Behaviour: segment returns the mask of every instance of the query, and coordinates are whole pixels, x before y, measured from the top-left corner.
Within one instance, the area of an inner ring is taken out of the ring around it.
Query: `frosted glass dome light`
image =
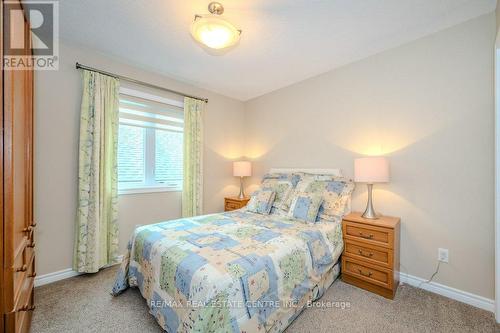
[[[212,49],[220,50],[231,46],[235,44],[239,41],[241,33],[235,26],[220,16],[224,11],[224,9],[220,3],[213,2],[209,4],[208,8],[211,14],[205,15],[196,15],[191,27],[191,34],[195,40]]]

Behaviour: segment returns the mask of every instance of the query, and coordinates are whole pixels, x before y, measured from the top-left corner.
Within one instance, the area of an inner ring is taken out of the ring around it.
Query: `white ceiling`
[[[220,0],[225,8],[224,16],[243,31],[240,43],[231,51],[219,56],[210,55],[195,43],[188,32],[195,14],[207,13],[208,0],[64,0],[60,4],[60,35],[65,40],[109,54],[133,65],[160,73],[215,92],[242,100],[247,100],[338,67],[457,24],[495,10],[496,0],[251,0]]]

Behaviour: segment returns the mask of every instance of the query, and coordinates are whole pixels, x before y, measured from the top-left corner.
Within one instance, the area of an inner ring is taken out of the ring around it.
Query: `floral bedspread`
[[[341,224],[337,222],[308,224],[276,215],[262,215],[239,210],[231,212],[180,219],[156,224],[138,227],[133,234],[128,246],[128,252],[117,275],[112,294],[117,295],[130,286],[138,287],[159,324],[168,332],[255,332],[282,331],[301,311],[305,302],[320,297],[333,280],[332,273],[343,248]]]

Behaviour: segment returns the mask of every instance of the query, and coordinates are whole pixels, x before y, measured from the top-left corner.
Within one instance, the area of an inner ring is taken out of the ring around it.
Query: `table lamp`
[[[373,207],[372,198],[373,183],[384,183],[389,181],[389,164],[387,159],[383,157],[367,157],[365,158],[361,158],[355,159],[354,164],[355,182],[363,183],[367,183],[368,191],[368,202],[365,211],[362,215],[363,218],[372,219],[377,219],[378,217]]]
[[[247,161],[236,161],[234,162],[233,163],[233,176],[238,177],[240,177],[240,192],[238,198],[242,199],[245,197],[243,187],[243,177],[246,177],[251,176],[251,162]]]

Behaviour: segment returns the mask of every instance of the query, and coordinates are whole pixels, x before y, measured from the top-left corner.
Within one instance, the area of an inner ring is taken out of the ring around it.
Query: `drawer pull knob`
[[[359,236],[366,239],[371,239],[375,236],[372,234],[366,235],[361,232],[359,232]]]
[[[37,276],[37,274],[35,273],[33,273],[27,276],[30,278],[33,278]]]
[[[22,230],[24,232],[32,232],[37,225],[34,221],[32,224]]]
[[[29,306],[30,305],[25,305],[17,310],[20,312],[23,311],[31,311],[35,310],[35,305]]]
[[[27,247],[32,248],[36,247],[35,246],[35,242],[33,240],[33,242],[27,245]]]
[[[372,252],[366,253],[365,254],[362,250],[358,250],[359,254],[365,257],[372,257],[373,255],[373,253]]]
[[[22,230],[24,232],[31,232],[33,230],[33,226],[31,225],[27,227]]]
[[[368,273],[364,273],[361,269],[358,269],[359,273],[362,275],[367,277],[371,277],[373,273],[370,271]]]
[[[23,272],[27,270],[27,266],[25,263],[22,267],[18,268],[15,269],[16,272]]]

